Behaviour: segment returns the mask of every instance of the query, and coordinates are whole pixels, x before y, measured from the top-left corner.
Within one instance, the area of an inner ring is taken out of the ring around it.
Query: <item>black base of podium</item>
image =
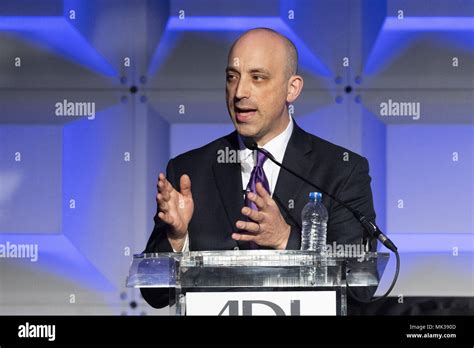
[[[465,316],[474,315],[474,297],[406,297],[402,298],[394,297],[390,297],[371,304],[361,304],[349,298],[348,301],[348,315],[364,316],[385,315],[410,316]]]

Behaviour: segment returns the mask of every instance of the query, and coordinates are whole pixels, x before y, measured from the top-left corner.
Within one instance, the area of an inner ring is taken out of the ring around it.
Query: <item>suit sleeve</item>
[[[293,223],[289,222],[291,228],[289,238],[287,243],[286,250],[300,250],[301,246],[301,228]]]
[[[144,253],[167,252],[174,252],[168,240],[167,235],[169,226],[160,219],[159,220],[158,213],[159,210],[157,206],[157,212],[154,218],[155,225],[151,235],[145,248]],[[169,289],[147,288],[140,288],[141,293],[146,302],[154,308],[163,308],[169,304]],[[179,187],[175,184],[180,181],[176,180],[174,171],[173,160],[170,160],[167,166],[166,175],[168,180],[173,186],[175,189],[179,190]]]
[[[375,213],[373,205],[372,191],[370,185],[371,179],[369,175],[369,167],[368,162],[365,158],[361,158],[355,165],[351,172],[336,194],[337,197],[353,208],[358,210],[374,222],[375,220]],[[367,236],[362,226],[350,211],[335,202],[329,212],[328,231],[328,243],[335,242],[339,244],[361,244]]]
[[[158,217],[159,208],[157,205],[157,211],[154,217],[155,224],[151,235],[148,241],[145,251],[146,253],[161,252],[173,252],[171,245],[168,240],[167,235],[169,225],[164,222]],[[172,185],[175,189],[179,190],[179,187],[177,185],[177,181],[175,177],[174,170],[173,159],[167,164],[166,176],[168,180]]]
[[[345,202],[351,207],[358,210],[371,220],[374,221],[376,215],[374,210],[372,193],[370,184],[371,180],[369,173],[369,166],[368,162],[365,158],[361,158],[355,165],[351,172],[336,194],[338,198]],[[334,241],[338,244],[365,244],[365,239],[368,238],[370,242],[370,249],[375,251],[376,245],[376,239],[367,236],[363,227],[350,211],[337,203],[334,204],[329,212],[328,231],[328,244]],[[372,298],[376,291],[377,287],[372,286],[370,287],[351,288],[352,293],[367,301]],[[348,302],[348,310],[351,315],[361,311],[364,305],[353,299],[349,293]]]

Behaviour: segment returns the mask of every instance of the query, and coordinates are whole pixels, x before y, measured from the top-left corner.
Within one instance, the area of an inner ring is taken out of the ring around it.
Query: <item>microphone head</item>
[[[242,137],[244,145],[247,149],[254,151],[255,150],[259,152],[264,154],[266,157],[271,159],[275,164],[276,160],[272,154],[263,148],[258,147],[258,145],[252,138]]]
[[[256,150],[258,147],[257,143],[251,138],[246,137],[242,137],[243,141],[244,144],[246,148],[252,150]]]

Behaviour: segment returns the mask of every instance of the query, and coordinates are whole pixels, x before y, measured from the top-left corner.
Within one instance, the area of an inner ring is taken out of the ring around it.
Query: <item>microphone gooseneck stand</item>
[[[256,142],[249,138],[244,138],[244,144],[248,149],[257,151],[263,154],[274,163],[299,179],[318,190],[329,197],[333,200],[341,205],[351,212],[354,216],[362,225],[369,235],[380,241],[383,245],[394,253],[396,258],[396,269],[394,277],[389,288],[382,296],[368,300],[364,300],[355,295],[347,283],[347,290],[352,297],[359,302],[364,303],[372,303],[387,297],[394,287],[399,276],[400,264],[400,257],[396,246],[379,228],[374,222],[370,220],[363,214],[357,210],[351,207],[339,199],[317,185],[298,174],[275,159],[271,153],[264,149],[259,147]]]

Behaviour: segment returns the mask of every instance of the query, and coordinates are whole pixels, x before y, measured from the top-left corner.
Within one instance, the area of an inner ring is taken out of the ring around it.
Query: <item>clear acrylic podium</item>
[[[170,303],[170,315],[186,315],[186,294],[192,292],[273,291],[334,291],[336,300],[336,315],[347,315],[347,286],[357,293],[374,293],[388,261],[389,253],[368,253],[355,257],[348,257],[341,255],[321,257],[310,251],[284,250],[238,250],[234,251],[194,251],[183,253],[156,253],[135,255],[127,279],[127,286],[138,288],[144,287],[169,289]]]

